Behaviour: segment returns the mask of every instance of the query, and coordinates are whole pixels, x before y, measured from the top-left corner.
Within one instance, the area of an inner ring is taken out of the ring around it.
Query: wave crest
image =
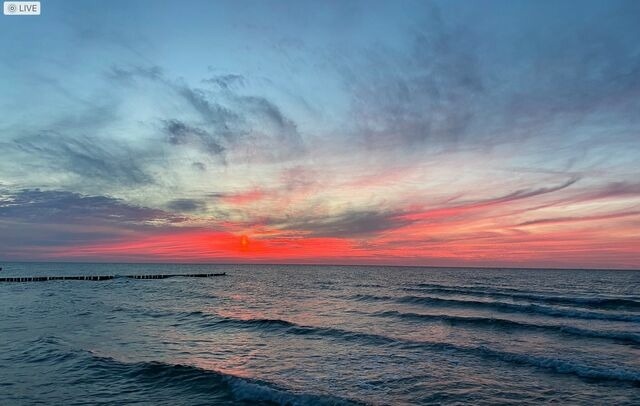
[[[514,300],[524,300],[543,303],[561,305],[592,308],[607,310],[640,310],[640,301],[632,298],[610,297],[599,297],[565,296],[541,293],[525,292],[513,289],[502,288],[498,290],[490,288],[480,287],[453,287],[441,285],[429,284],[418,284],[419,287],[403,288],[403,290],[427,293],[454,294],[485,297],[502,298]]]
[[[603,331],[589,330],[571,326],[540,324],[535,324],[499,318],[458,316],[441,314],[434,315],[430,314],[406,313],[395,311],[384,311],[373,315],[383,317],[393,317],[421,321],[438,321],[447,323],[453,325],[467,325],[493,328],[494,327],[529,330],[548,331],[581,337],[589,338],[608,339],[625,343],[640,344],[640,335],[631,333],[607,331]]]

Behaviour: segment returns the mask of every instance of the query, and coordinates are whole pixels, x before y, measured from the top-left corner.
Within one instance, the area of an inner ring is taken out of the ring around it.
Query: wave
[[[386,311],[373,314],[376,316],[385,317],[395,317],[405,319],[428,321],[439,321],[454,325],[467,325],[485,327],[499,327],[525,330],[548,331],[580,337],[603,339],[607,339],[624,343],[640,344],[640,335],[632,333],[590,330],[569,326],[541,324],[534,324],[498,318],[473,317],[446,315],[440,314],[436,315],[412,313],[406,313],[395,311]]]
[[[397,299],[399,298],[396,296],[386,296],[388,295],[383,296],[368,294],[357,294],[350,297],[348,298],[350,299],[360,301],[393,301]]]
[[[484,357],[517,364],[530,366],[550,371],[561,374],[569,374],[590,380],[601,381],[618,381],[634,385],[640,387],[640,373],[635,371],[622,368],[608,367],[604,368],[585,365],[574,361],[555,358],[536,356],[495,350],[487,347],[464,348],[462,351],[478,354]]]
[[[559,359],[532,356],[495,350],[485,347],[467,347],[445,342],[411,341],[379,334],[347,330],[331,327],[301,325],[287,320],[266,318],[252,318],[246,319],[220,316],[199,311],[174,313],[172,317],[180,323],[207,330],[225,327],[232,327],[244,329],[254,329],[275,334],[322,337],[332,340],[355,342],[366,345],[395,347],[410,350],[424,350],[458,352],[484,358],[496,359],[505,362],[539,368],[555,373],[568,374],[584,378],[622,382],[640,386],[640,373],[623,369],[593,367]],[[610,332],[600,332],[564,326],[543,326],[500,319],[446,316],[453,323],[462,323],[506,326],[529,329],[549,329],[568,334],[611,339],[628,342],[638,343],[638,335]],[[435,316],[408,313],[382,312],[382,316],[416,317],[423,318]],[[381,300],[398,299],[389,296],[358,295],[361,300]]]
[[[230,325],[238,327],[253,328],[286,334],[319,336],[342,341],[354,341],[365,344],[395,347],[411,350],[415,349],[424,350],[457,352],[487,359],[492,359],[513,364],[524,365],[541,369],[560,374],[568,374],[583,378],[606,381],[615,381],[640,386],[640,373],[622,368],[603,368],[584,365],[573,361],[527,355],[496,350],[486,347],[470,347],[444,342],[413,341],[372,333],[351,331],[330,327],[307,326],[280,319],[243,319],[228,317],[218,317],[198,312],[193,312],[190,314],[207,319],[207,326]]]
[[[634,315],[605,313],[581,310],[555,308],[536,304],[521,304],[502,302],[488,302],[472,300],[460,300],[448,298],[416,296],[405,296],[397,299],[399,302],[410,303],[414,303],[426,305],[450,305],[460,307],[483,308],[487,308],[506,312],[543,314],[548,316],[568,318],[595,319],[602,320],[617,321],[636,322],[640,321],[640,316]]]
[[[180,387],[189,391],[206,393],[208,402],[213,404],[217,401],[241,401],[250,404],[260,403],[264,404],[291,405],[352,405],[363,404],[356,401],[328,395],[320,395],[294,392],[262,380],[239,377],[234,375],[187,365],[166,363],[154,361],[149,362],[127,363],[119,361],[109,357],[103,357],[92,354],[90,364],[94,372],[106,373],[116,377],[124,377],[147,383],[153,388],[162,387]]]
[[[432,293],[454,294],[499,298],[505,298],[513,300],[524,300],[552,304],[584,307],[608,310],[640,310],[640,301],[629,298],[607,297],[595,297],[563,296],[524,292],[512,289],[502,289],[499,291],[491,288],[475,287],[452,287],[436,285],[429,285],[416,288],[401,288],[406,291],[412,291]]]
[[[123,363],[107,357],[102,357],[82,351],[65,351],[69,346],[54,337],[44,337],[33,342],[28,351],[18,355],[21,361],[36,363],[44,362],[64,369],[65,374],[75,372],[68,364],[78,365],[74,370],[85,379],[92,381],[105,379],[107,385],[114,380],[128,386],[132,378],[142,385],[142,390],[147,384],[149,391],[159,387],[207,394],[207,400],[215,394],[239,401],[256,402],[290,405],[322,404],[327,405],[358,404],[353,400],[324,395],[297,393],[260,380],[249,379],[190,366],[157,362]],[[444,342],[414,341],[372,333],[351,331],[330,327],[307,326],[280,319],[240,319],[228,317],[218,317],[200,312],[189,312],[181,315],[201,327],[232,326],[286,334],[321,337],[370,345],[395,347],[406,350],[431,351],[463,354],[475,357],[538,369],[553,373],[571,375],[588,380],[607,381],[640,387],[640,372],[623,368],[586,365],[572,360],[524,354],[494,349],[484,346],[473,347]],[[86,359],[86,354],[90,354],[90,359]]]
[[[460,307],[495,310],[512,313],[517,313],[538,314],[555,317],[566,318],[594,319],[599,320],[633,322],[640,322],[640,315],[598,312],[575,309],[564,309],[530,303],[531,304],[525,304],[491,301],[464,300],[449,298],[426,296],[403,296],[399,297],[387,296],[365,295],[355,295],[350,298],[361,301],[393,301],[401,303],[442,306]]]
[[[12,360],[33,363],[45,363],[60,369],[60,374],[68,377],[76,384],[88,383],[104,387],[115,392],[109,398],[117,397],[118,389],[122,386],[126,387],[127,402],[131,401],[129,394],[135,392],[147,401],[152,401],[154,397],[164,396],[158,393],[158,388],[178,392],[186,398],[196,398],[204,404],[230,403],[288,405],[357,405],[362,403],[349,399],[329,395],[294,392],[263,380],[241,377],[213,370],[199,368],[194,366],[153,361],[129,363],[83,350],[72,350],[69,344],[56,337],[46,336],[34,340],[28,350],[14,356]]]
[[[385,288],[388,286],[376,283],[355,283],[350,286],[356,287],[371,288]]]
[[[193,317],[192,322],[201,328],[209,328],[225,326],[227,327],[250,328],[263,331],[278,332],[297,335],[312,335],[349,341],[355,341],[364,342],[370,344],[398,344],[393,338],[375,334],[360,332],[356,332],[328,327],[307,326],[284,320],[279,319],[253,318],[248,319],[218,316],[212,315],[197,311],[183,315],[189,317]]]
[[[55,336],[45,335],[30,341],[26,349],[10,356],[9,360],[16,362],[23,362],[36,364],[40,363],[59,364],[72,359],[77,355],[71,352],[65,352],[59,351],[59,347],[65,344],[62,339]]]

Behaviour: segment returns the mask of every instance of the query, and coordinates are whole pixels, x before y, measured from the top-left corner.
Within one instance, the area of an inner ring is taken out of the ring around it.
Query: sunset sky
[[[42,1],[42,16],[0,16],[0,260],[320,263],[479,266],[640,268],[640,2],[636,1],[187,1],[51,1]]]

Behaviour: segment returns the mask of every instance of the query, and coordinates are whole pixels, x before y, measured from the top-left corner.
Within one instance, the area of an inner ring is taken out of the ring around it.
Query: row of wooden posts
[[[118,277],[121,277],[133,279],[163,279],[175,277],[203,277],[226,276],[226,271],[221,273],[207,273],[185,274],[152,274],[130,275],[116,276],[118,275],[95,275],[73,276],[42,276],[20,277],[4,277],[0,278],[0,282],[37,282],[63,280],[73,280],[100,281],[111,280]]]

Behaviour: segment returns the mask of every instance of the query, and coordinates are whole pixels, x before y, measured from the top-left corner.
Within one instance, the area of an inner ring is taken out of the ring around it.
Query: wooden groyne
[[[175,277],[181,277],[202,278],[220,276],[226,276],[226,271],[221,273],[207,273],[185,274],[153,274],[131,275],[96,275],[74,276],[43,276],[21,277],[4,277],[0,278],[0,282],[38,282],[64,280],[104,281],[118,278],[141,279],[165,279]]]

